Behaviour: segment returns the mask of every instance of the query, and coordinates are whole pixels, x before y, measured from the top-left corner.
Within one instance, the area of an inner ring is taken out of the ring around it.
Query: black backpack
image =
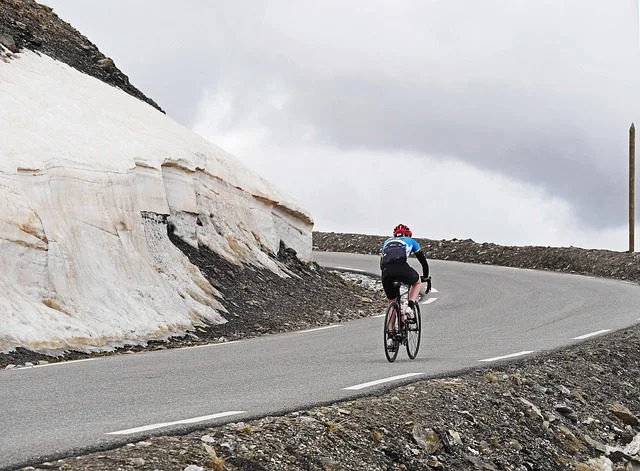
[[[392,240],[383,247],[382,253],[381,264],[380,262],[381,268],[389,264],[395,263],[406,262],[407,260],[407,251],[406,253],[407,245],[403,241],[399,240]]]

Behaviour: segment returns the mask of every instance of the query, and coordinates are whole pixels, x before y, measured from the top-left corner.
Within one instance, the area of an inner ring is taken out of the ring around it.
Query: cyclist
[[[389,238],[383,243],[380,254],[380,266],[382,274],[382,284],[389,303],[393,302],[399,296],[399,288],[393,286],[393,281],[399,281],[410,286],[408,294],[409,306],[413,309],[419,295],[422,280],[427,283],[427,294],[431,289],[431,280],[429,274],[429,266],[425,255],[417,242],[412,237],[412,231],[405,224],[398,224],[393,231],[393,237]],[[423,274],[422,279],[418,274],[408,263],[407,259],[413,253],[422,266]]]

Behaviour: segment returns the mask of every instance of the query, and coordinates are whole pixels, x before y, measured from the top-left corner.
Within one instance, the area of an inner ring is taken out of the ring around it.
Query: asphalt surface
[[[3,410],[0,419],[0,469],[10,469],[59,457],[80,454],[143,439],[151,435],[173,433],[209,425],[239,421],[346,399],[409,381],[484,365],[516,355],[520,357],[580,341],[584,336],[598,335],[638,323],[640,288],[632,283],[563,274],[430,260],[435,291],[423,300],[423,335],[419,356],[412,362],[402,350],[394,364],[386,362],[382,342],[382,318],[368,318],[317,330],[284,334],[201,347],[150,352],[0,371],[0,400]],[[326,266],[341,267],[377,273],[378,257],[347,254],[315,253],[318,262]]]

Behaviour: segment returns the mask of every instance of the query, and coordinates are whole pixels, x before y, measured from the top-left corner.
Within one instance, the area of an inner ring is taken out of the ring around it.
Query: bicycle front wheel
[[[407,341],[406,346],[407,353],[410,359],[415,359],[419,350],[421,337],[421,317],[419,305],[416,301],[413,310],[414,318],[409,320],[406,326]]]
[[[400,310],[399,306],[395,301],[387,307],[384,326],[383,335],[385,354],[386,357],[389,362],[394,362],[398,354],[400,345],[399,338],[400,331],[399,330],[399,314]]]

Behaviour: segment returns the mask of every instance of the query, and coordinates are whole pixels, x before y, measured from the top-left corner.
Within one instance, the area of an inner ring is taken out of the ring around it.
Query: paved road
[[[403,351],[396,362],[389,365],[384,356],[381,337],[382,319],[373,317],[323,329],[278,335],[204,347],[133,354],[13,370],[0,370],[0,438],[0,469],[13,469],[17,466],[138,440],[147,436],[256,417],[349,398],[402,382],[484,364],[514,355],[523,355],[577,342],[576,338],[625,327],[639,322],[640,288],[628,283],[570,275],[458,263],[432,261],[435,290],[422,308],[425,333],[418,358],[411,362]],[[376,272],[377,257],[317,253],[319,263]]]

